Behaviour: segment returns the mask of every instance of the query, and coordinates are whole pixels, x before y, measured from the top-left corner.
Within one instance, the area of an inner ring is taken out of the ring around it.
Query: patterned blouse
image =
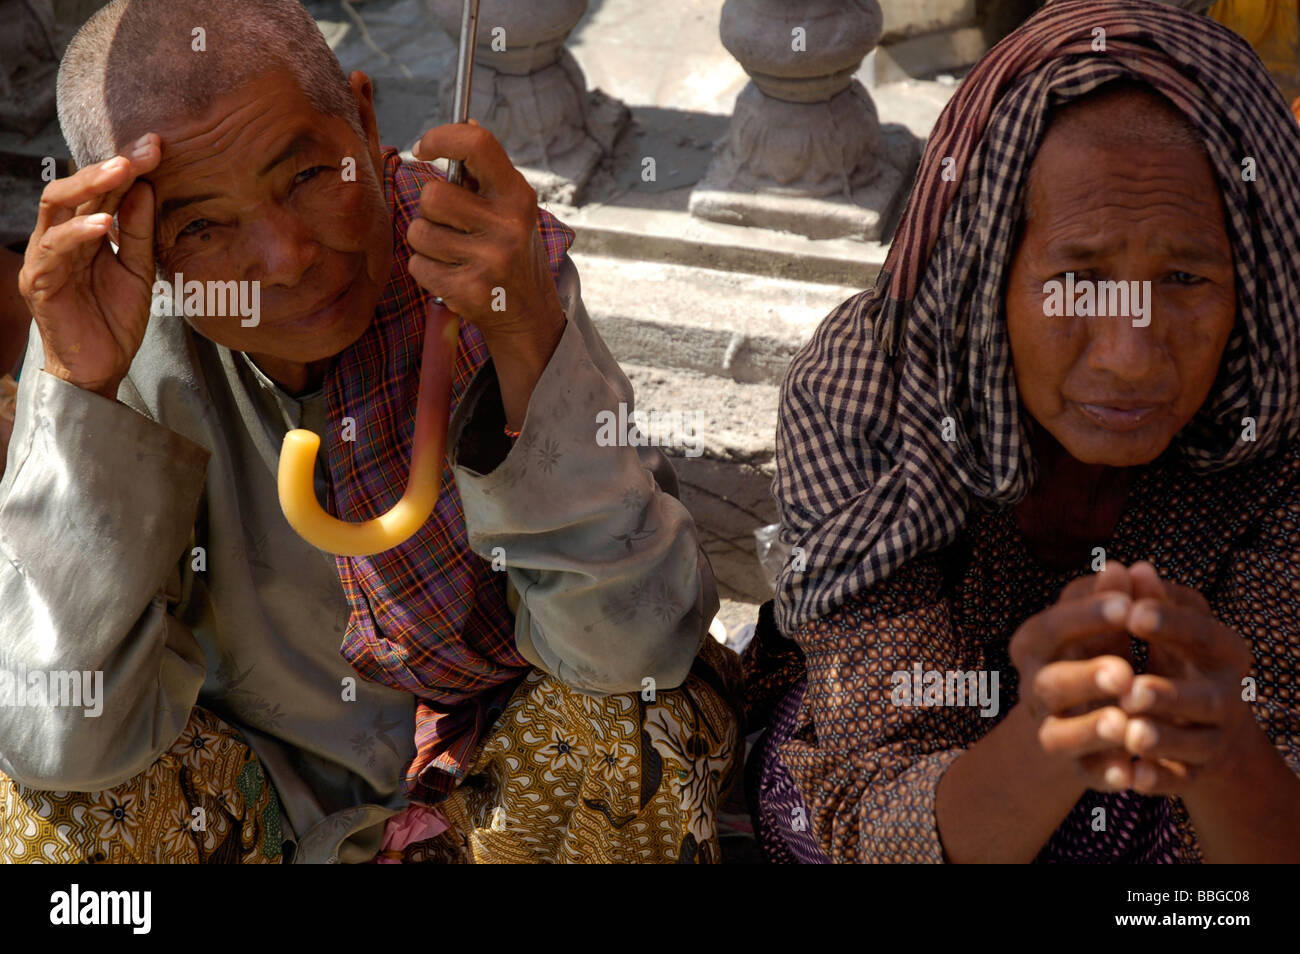
[[[1063,585],[1092,568],[1061,572],[1045,567],[1027,549],[1010,509],[975,511],[956,544],[918,560],[835,612],[805,625],[793,634],[805,656],[808,680],[791,694],[805,693],[788,733],[774,755],[791,775],[806,805],[808,829],[833,861],[936,862],[945,860],[934,813],[938,780],[952,762],[1004,718],[1018,700],[1017,674],[1008,657],[1009,641],[1022,621],[1052,604]],[[1162,576],[1202,592],[1217,618],[1252,642],[1257,693],[1253,714],[1294,772],[1300,773],[1300,443],[1267,462],[1208,475],[1192,475],[1171,452],[1142,471],[1104,553],[1128,566],[1140,559],[1150,560]],[[1088,791],[1039,854],[1039,861],[1199,862],[1197,836],[1179,799]],[[905,706],[893,704],[894,672],[911,671],[918,662],[923,670],[998,671],[1000,695],[996,715],[981,716],[979,706]],[[1091,828],[1096,807],[1106,808],[1106,831]],[[1145,657],[1141,644],[1134,644],[1139,670]]]

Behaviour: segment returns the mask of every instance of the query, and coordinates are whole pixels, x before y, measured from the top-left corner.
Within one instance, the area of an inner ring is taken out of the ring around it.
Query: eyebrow
[[[171,216],[183,208],[192,204],[217,198],[219,194],[213,193],[165,200],[160,207],[158,218],[160,223],[167,220]]]
[[[1163,252],[1173,258],[1192,264],[1225,266],[1231,264],[1232,259],[1231,253],[1225,254],[1219,249],[1214,246],[1197,242],[1175,241],[1157,242],[1156,249]]]
[[[316,144],[316,138],[309,130],[301,132],[274,158],[257,173],[259,179],[269,174],[276,167],[300,154],[310,147]],[[160,223],[169,217],[187,206],[220,197],[219,193],[205,193],[205,194],[168,199],[163,202],[160,208],[158,218]]]
[[[283,150],[258,173],[258,178],[263,178],[277,166],[301,153],[316,143],[315,137],[310,131],[304,130],[297,135],[284,150]]]
[[[1190,264],[1227,266],[1231,261],[1230,256],[1225,256],[1218,248],[1198,242],[1190,242],[1183,240],[1166,240],[1155,243],[1154,249],[1170,257]],[[1044,251],[1051,259],[1086,260],[1105,255],[1113,248],[1114,242],[1069,239],[1047,244]]]

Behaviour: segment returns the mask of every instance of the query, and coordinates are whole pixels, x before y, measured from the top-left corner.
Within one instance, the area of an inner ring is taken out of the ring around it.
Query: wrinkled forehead
[[[1030,220],[1048,204],[1104,204],[1108,197],[1097,190],[1103,183],[1105,192],[1149,189],[1208,210],[1221,202],[1221,192],[1202,134],[1194,124],[1169,101],[1146,86],[1125,82],[1106,85],[1083,97],[1048,110],[1039,140],[1026,171],[1023,219]]]
[[[290,77],[270,73],[214,101],[202,116],[156,123],[151,129],[163,139],[160,165],[148,178],[154,188],[160,227],[167,215],[198,195],[244,194],[270,182],[277,171],[305,160],[334,163],[359,149],[347,120],[318,112]]]
[[[307,126],[320,129],[323,136],[331,127],[330,118],[319,112],[304,93],[292,73],[282,68],[272,68],[204,101],[201,108],[195,109],[183,101],[171,102],[161,99],[144,116],[133,110],[114,124],[114,137],[119,151],[128,150],[139,137],[151,132],[160,135],[163,151],[161,169],[176,163],[192,163],[205,153],[222,154],[251,164],[256,159],[243,152],[251,145],[265,142],[293,126]]]

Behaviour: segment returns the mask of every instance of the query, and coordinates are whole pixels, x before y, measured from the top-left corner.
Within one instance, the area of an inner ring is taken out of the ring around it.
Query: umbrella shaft
[[[457,77],[453,103],[452,123],[463,123],[468,121],[479,14],[479,0],[465,0],[463,10],[458,55]],[[449,162],[448,181],[456,186],[462,184],[464,164],[461,160],[454,159]]]

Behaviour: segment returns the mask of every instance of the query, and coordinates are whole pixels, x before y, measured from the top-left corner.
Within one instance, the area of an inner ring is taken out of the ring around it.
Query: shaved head
[[[164,121],[202,115],[214,101],[274,69],[289,70],[314,108],[326,115],[345,118],[361,136],[357,106],[341,67],[315,23],[298,0],[112,0],[85,23],[68,46],[60,66],[57,84],[58,115],[63,133],[78,168],[112,157],[123,146]]]

